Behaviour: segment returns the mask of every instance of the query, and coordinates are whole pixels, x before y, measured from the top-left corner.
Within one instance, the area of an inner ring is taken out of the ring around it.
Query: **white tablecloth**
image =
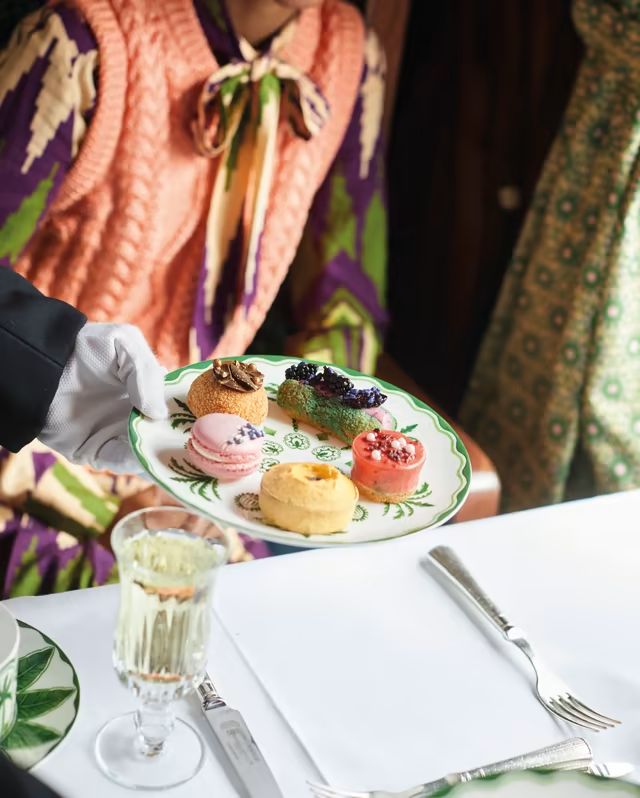
[[[400,787],[456,769],[469,767],[575,735],[588,737],[598,757],[640,762],[640,637],[637,632],[640,604],[640,491],[428,531],[388,543],[301,553],[227,568],[219,581],[209,669],[229,703],[242,711],[287,798],[306,796],[305,779],[320,777],[353,787]],[[115,679],[109,657],[119,591],[112,587],[55,596],[8,601],[13,613],[53,637],[66,651],[78,671],[81,688],[80,714],[67,739],[34,772],[70,798],[129,795],[106,780],[95,767],[91,750],[96,731],[111,716],[134,708],[134,700]],[[439,542],[453,546],[511,621],[525,628],[545,658],[594,706],[623,718],[622,727],[596,736],[559,724],[534,700],[527,663],[418,564],[429,548]],[[236,793],[218,763],[210,755],[201,774],[171,795],[231,797]],[[194,703],[179,706],[207,734]]]

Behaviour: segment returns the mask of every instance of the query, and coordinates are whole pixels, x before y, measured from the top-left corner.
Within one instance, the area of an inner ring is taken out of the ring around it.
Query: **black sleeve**
[[[21,771],[8,760],[0,750],[0,784],[1,788],[0,793],[3,797],[10,798],[59,798],[58,794],[53,792],[50,788],[28,773]]]
[[[66,303],[45,297],[26,280],[8,268],[0,267],[0,445],[15,452],[36,437],[41,430],[65,365],[73,350],[78,332],[86,321],[85,316]]]

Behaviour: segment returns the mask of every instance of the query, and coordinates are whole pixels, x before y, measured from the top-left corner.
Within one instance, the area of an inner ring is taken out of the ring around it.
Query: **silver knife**
[[[283,794],[252,736],[240,712],[228,706],[218,693],[207,673],[198,688],[202,710],[222,749],[226,755],[239,782],[237,786],[242,788],[241,795],[245,798],[283,798]]]

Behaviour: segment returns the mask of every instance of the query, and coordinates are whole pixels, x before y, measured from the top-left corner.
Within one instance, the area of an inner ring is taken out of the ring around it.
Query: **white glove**
[[[145,415],[153,419],[161,419],[167,416],[163,379],[165,371],[159,364],[138,327],[127,324],[87,323],[78,333],[74,351],[64,370],[39,440],[75,462],[88,464],[96,468],[140,474],[141,468],[130,447],[127,434],[128,418],[132,407],[136,407]]]

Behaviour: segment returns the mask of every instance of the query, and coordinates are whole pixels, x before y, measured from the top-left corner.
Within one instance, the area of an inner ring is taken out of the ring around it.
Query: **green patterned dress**
[[[503,482],[504,509],[510,511],[596,494],[640,487],[640,6],[638,0],[574,0],[574,22],[588,49],[565,117],[546,164],[500,294],[462,406],[461,420],[494,460]]]

